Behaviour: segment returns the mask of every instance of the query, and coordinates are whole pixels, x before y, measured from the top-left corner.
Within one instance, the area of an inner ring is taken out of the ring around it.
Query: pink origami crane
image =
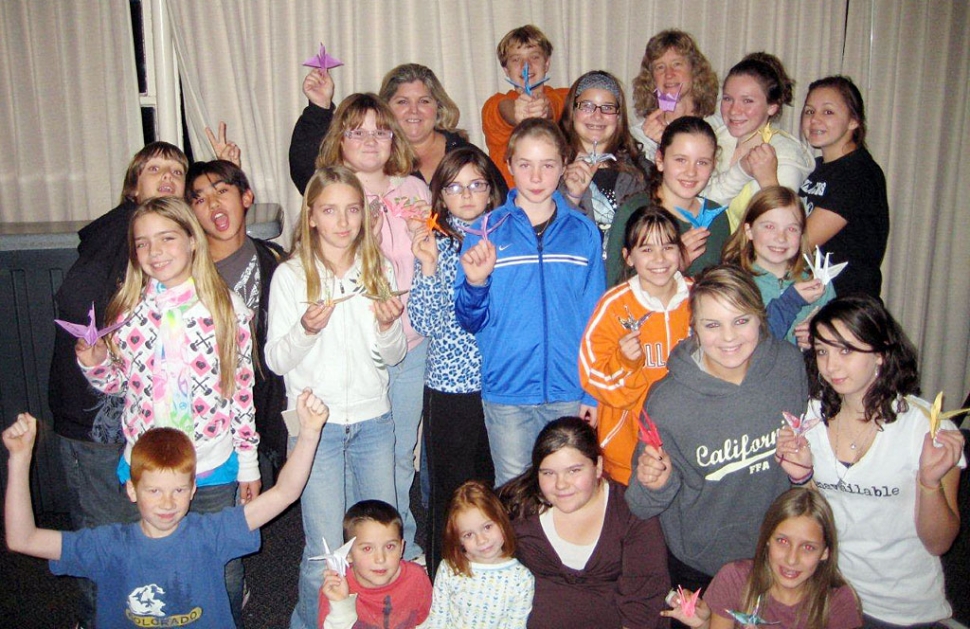
[[[692,594],[686,596],[682,587],[678,585],[677,591],[678,591],[679,602],[680,606],[683,611],[685,616],[689,618],[694,616],[696,612],[696,606],[701,590],[700,588]]]
[[[804,434],[819,423],[820,418],[816,417],[805,419],[805,415],[795,416],[787,411],[783,411],[783,416],[786,423],[792,430],[796,437],[800,436]]]
[[[303,66],[317,68],[325,71],[331,68],[342,66],[343,62],[327,54],[325,46],[321,42],[318,54],[306,60],[303,64]]]
[[[99,338],[109,334],[123,325],[128,321],[128,318],[102,329],[98,329],[96,323],[95,306],[93,302],[89,311],[89,324],[85,325],[70,322],[57,319],[53,321],[73,336],[85,340],[87,344],[92,346],[96,344]]]
[[[460,227],[465,233],[477,235],[481,237],[483,241],[488,242],[489,240],[488,236],[496,230],[503,223],[509,218],[510,214],[507,214],[500,219],[493,225],[489,228],[491,214],[486,213],[481,220],[481,228],[477,229],[470,227]]]
[[[658,430],[655,424],[646,412],[642,411],[639,418],[639,440],[643,443],[658,449],[662,447],[663,443]]]

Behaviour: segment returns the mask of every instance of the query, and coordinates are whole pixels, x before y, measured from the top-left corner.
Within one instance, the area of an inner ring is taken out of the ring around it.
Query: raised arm
[[[50,560],[59,560],[61,556],[62,542],[62,535],[60,531],[36,528],[31,502],[29,479],[30,462],[37,431],[37,420],[29,413],[21,413],[15,423],[2,433],[2,440],[9,453],[8,466],[8,481],[5,500],[5,520],[6,544],[11,551]]]
[[[250,530],[255,530],[276,516],[300,497],[308,479],[322,429],[329,416],[329,409],[321,400],[315,397],[309,389],[304,389],[297,401],[297,411],[300,421],[300,431],[297,443],[280,472],[278,480],[274,486],[245,505],[245,516]]]
[[[328,70],[313,69],[303,81],[303,91],[310,102],[302,113],[294,128],[289,149],[289,162],[291,178],[302,196],[315,168],[315,161],[322,141],[329,129],[333,117],[334,109],[332,103],[334,84]]]
[[[957,466],[961,459],[964,443],[962,433],[957,430],[940,430],[935,440],[941,447],[936,446],[932,437],[927,433],[924,438],[917,481],[916,518],[917,534],[927,551],[937,557],[949,549],[959,531],[960,521],[957,499],[960,470]]]

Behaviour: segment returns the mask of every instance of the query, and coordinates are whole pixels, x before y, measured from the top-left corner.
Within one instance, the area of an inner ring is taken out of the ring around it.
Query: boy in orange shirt
[[[558,122],[569,88],[550,88],[540,85],[531,90],[531,95],[526,93],[523,84],[523,68],[529,64],[529,87],[546,78],[551,62],[553,47],[542,31],[532,25],[526,25],[512,30],[504,36],[497,46],[497,55],[507,78],[516,88],[505,93],[496,93],[485,102],[482,111],[482,124],[490,157],[502,173],[509,187],[513,187],[514,183],[505,158],[507,145],[513,129],[520,122],[528,118],[545,118]]]

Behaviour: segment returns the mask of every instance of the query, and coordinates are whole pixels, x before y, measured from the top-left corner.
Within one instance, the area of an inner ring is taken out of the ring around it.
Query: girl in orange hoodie
[[[642,206],[632,214],[625,228],[623,254],[629,279],[604,293],[587,325],[580,348],[579,367],[581,381],[585,390],[599,401],[597,433],[603,450],[604,469],[612,479],[627,485],[631,472],[631,460],[637,442],[640,415],[649,387],[667,373],[666,361],[670,352],[679,341],[688,336],[690,315],[688,299],[691,282],[679,272],[681,261],[687,259],[676,222],[662,207]]]

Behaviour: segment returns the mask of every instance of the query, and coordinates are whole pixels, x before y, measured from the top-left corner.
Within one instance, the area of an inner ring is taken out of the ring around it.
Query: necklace
[[[850,471],[866,452],[878,429],[878,425],[876,420],[872,420],[870,426],[857,433],[854,438],[850,441],[849,446],[854,455],[852,461],[847,463],[841,460],[838,453],[843,421],[849,421],[845,418],[839,418],[835,432],[835,441],[834,456],[836,464],[836,475],[840,486]],[[840,464],[846,468],[844,472],[839,475],[839,468]],[[863,435],[866,437],[864,441],[856,443]]]

